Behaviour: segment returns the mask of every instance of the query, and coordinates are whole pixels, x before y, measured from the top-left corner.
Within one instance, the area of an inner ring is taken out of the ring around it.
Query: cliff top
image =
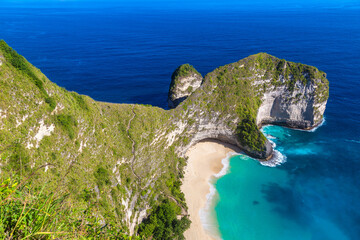
[[[197,74],[201,76],[201,74],[191,65],[187,63],[179,66],[173,73],[171,77],[172,81],[173,80],[180,77],[185,77],[189,76],[193,74]]]

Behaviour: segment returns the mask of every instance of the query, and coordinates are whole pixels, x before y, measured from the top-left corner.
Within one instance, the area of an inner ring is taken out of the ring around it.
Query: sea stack
[[[198,88],[199,88],[203,80],[201,74],[191,65],[187,64],[183,64],[176,69],[172,75],[170,87],[168,95],[168,104],[169,108],[174,108],[176,107]]]

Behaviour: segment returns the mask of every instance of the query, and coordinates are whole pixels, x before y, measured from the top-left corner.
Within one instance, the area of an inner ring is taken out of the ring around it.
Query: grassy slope
[[[87,205],[83,192],[90,191],[92,198],[99,204],[101,213],[104,217],[116,220],[120,226],[126,229],[125,218],[125,208],[130,208],[130,204],[133,200],[135,210],[149,208],[156,203],[155,199],[161,200],[158,195],[172,195],[184,205],[183,200],[179,194],[173,194],[171,190],[172,181],[179,178],[185,161],[177,157],[172,148],[164,149],[161,141],[155,146],[149,146],[154,136],[156,129],[167,127],[170,114],[161,108],[140,105],[116,104],[97,102],[90,98],[73,92],[69,92],[48,80],[42,73],[13,51],[2,41],[0,45],[0,56],[4,57],[0,69],[0,108],[2,112],[2,117],[0,121],[0,141],[1,173],[3,177],[18,175],[26,176],[39,166],[49,165],[45,173],[45,167],[39,170],[32,183],[40,185],[47,181],[49,190],[70,191],[73,201],[80,205]],[[33,138],[39,131],[41,120],[46,127],[55,126],[53,132],[41,140],[37,149],[37,141]],[[50,97],[55,102],[56,108],[45,101]],[[20,67],[12,62],[14,58],[22,63]],[[120,203],[128,201],[128,206]],[[30,143],[34,147],[27,148]],[[171,161],[165,156],[171,156]],[[38,85],[35,81],[42,81]]]
[[[178,205],[186,208],[183,195],[179,190],[179,182],[186,161],[175,152],[187,145],[194,134],[192,130],[198,124],[196,118],[213,118],[215,114],[221,122],[238,134],[239,141],[251,150],[263,151],[265,139],[255,124],[256,113],[261,101],[261,95],[268,88],[286,84],[290,91],[294,86],[294,81],[314,81],[303,77],[304,73],[320,79],[322,83],[314,82],[318,87],[319,98],[328,98],[328,86],[324,74],[313,67],[284,61],[262,53],[216,69],[205,77],[203,85],[193,94],[174,110],[168,111],[152,106],[104,103],[95,101],[89,97],[67,91],[48,80],[43,74],[1,41],[0,46],[0,59],[3,63],[0,67],[0,171],[3,176],[28,175],[38,167],[48,165],[37,171],[33,181],[33,185],[41,185],[47,182],[47,190],[70,192],[71,200],[79,206],[85,206],[90,203],[96,203],[100,214],[104,219],[113,221],[118,226],[126,230],[133,218],[134,214],[128,220],[127,211],[133,208],[132,212],[149,209],[160,204],[163,198],[175,199]],[[38,132],[42,121],[47,128],[54,126],[53,132],[38,142],[33,138]],[[257,80],[271,78],[272,82],[260,86],[252,83]],[[187,125],[181,134],[176,132],[179,120]],[[169,141],[168,135],[175,132],[173,141]],[[279,80],[280,75],[287,77],[285,83]]]

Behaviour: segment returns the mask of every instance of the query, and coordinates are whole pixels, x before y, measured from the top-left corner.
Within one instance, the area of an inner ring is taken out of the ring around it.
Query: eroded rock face
[[[257,151],[246,146],[242,144],[236,133],[232,127],[226,124],[229,121],[233,121],[236,125],[239,120],[230,115],[225,116],[221,116],[221,114],[215,112],[210,115],[206,114],[204,110],[200,112],[195,114],[201,117],[195,119],[195,124],[191,126],[186,126],[184,122],[180,124],[184,130],[182,133],[189,136],[189,143],[185,146],[179,147],[179,152],[181,156],[185,156],[189,148],[194,145],[202,141],[211,139],[218,140],[225,143],[228,143],[238,148],[239,151],[244,151],[249,155],[256,158],[261,159],[267,159],[272,153],[272,148],[271,143],[266,139],[264,149],[261,151]]]
[[[0,66],[2,66],[4,58],[0,53]]]
[[[172,76],[172,80],[170,86],[168,97],[168,104],[169,108],[174,108],[176,107],[198,88],[200,87],[203,79],[200,73],[195,70],[191,65],[187,64],[183,64],[176,69]]]
[[[314,67],[277,58],[265,53],[261,53],[247,57],[237,62],[220,67],[207,74],[198,90],[191,94],[177,109],[177,121],[181,127],[175,128],[174,135],[184,138],[186,144],[177,146],[178,151],[182,156],[190,147],[200,141],[207,139],[215,139],[235,145],[252,157],[264,160],[271,158],[273,151],[271,144],[263,135],[259,129],[262,125],[271,124],[282,125],[287,127],[303,129],[310,129],[319,125],[322,121],[329,93],[329,87],[325,73]]]
[[[285,86],[279,87],[275,89],[270,89],[264,93],[261,106],[259,108],[257,118],[257,125],[272,124],[282,125],[293,128],[306,129],[310,129],[320,124],[326,107],[327,100],[323,101],[321,97],[316,97],[316,85],[309,83],[305,85],[301,82],[296,82],[296,89],[292,91],[288,91]],[[315,79],[315,81],[322,81],[319,79]]]

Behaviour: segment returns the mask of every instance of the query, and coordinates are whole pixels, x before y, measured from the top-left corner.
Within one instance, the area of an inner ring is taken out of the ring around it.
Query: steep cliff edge
[[[49,80],[38,70],[8,46],[4,41],[0,41],[0,173],[4,178],[19,175],[26,176],[35,172],[32,182],[33,186],[41,186],[47,182],[46,191],[56,191],[69,193],[70,199],[76,206],[83,207],[96,203],[96,215],[100,221],[122,229],[132,235],[136,233],[138,225],[165,199],[175,202],[179,209],[186,210],[186,203],[180,190],[181,180],[186,162],[184,155],[188,148],[201,140],[213,138],[239,146],[248,154],[259,159],[265,159],[271,156],[272,150],[271,146],[259,129],[259,125],[271,123],[307,129],[315,126],[321,122],[328,96],[328,84],[324,73],[314,67],[285,61],[263,53],[250,56],[237,62],[220,67],[209,73],[203,78],[189,64],[185,76],[177,72],[172,79],[176,80],[171,84],[169,96],[177,107],[168,111],[156,107],[133,104],[114,104],[95,101],[89,97],[66,91]]]
[[[282,60],[265,53],[260,53],[248,57],[237,62],[223,66],[206,75],[201,86],[179,106],[176,110],[187,117],[179,117],[179,125],[186,129],[180,136],[188,136],[189,143],[178,150],[183,153],[193,144],[207,138],[215,138],[238,146],[251,156],[260,159],[268,159],[272,153],[271,145],[257,128],[264,124],[276,124],[294,128],[310,129],[321,123],[329,94],[328,82],[325,73],[312,66]]]

